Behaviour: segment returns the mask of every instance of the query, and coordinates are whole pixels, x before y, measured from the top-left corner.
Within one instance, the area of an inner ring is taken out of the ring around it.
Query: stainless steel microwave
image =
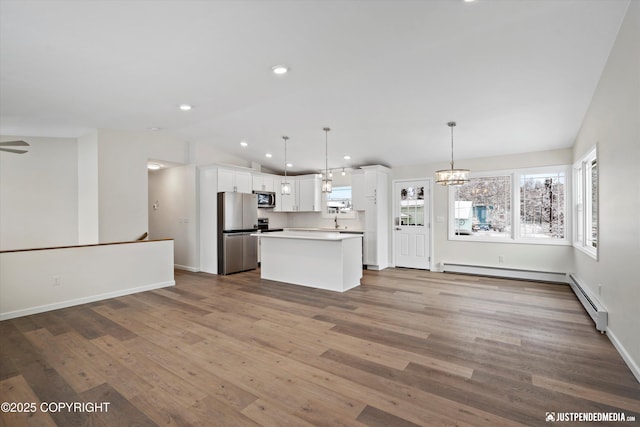
[[[253,193],[257,195],[257,200],[258,208],[274,208],[276,204],[275,192],[253,191]]]

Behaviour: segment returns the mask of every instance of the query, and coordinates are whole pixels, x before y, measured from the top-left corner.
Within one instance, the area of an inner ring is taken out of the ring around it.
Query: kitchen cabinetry
[[[364,259],[364,263],[369,269],[379,270],[389,267],[389,237],[391,226],[389,213],[390,205],[389,201],[390,189],[390,176],[391,170],[384,166],[362,166],[363,173],[358,174],[353,186],[354,210],[364,210],[365,214]]]
[[[279,190],[276,193],[276,207],[273,211],[280,212],[319,212],[321,209],[321,180],[315,174],[311,175],[305,175],[293,177],[289,176],[287,179],[291,186],[291,195],[281,195]],[[277,187],[280,188],[280,184],[284,181],[285,177],[279,177]]]
[[[366,199],[365,194],[365,185],[364,170],[354,170],[351,175],[352,185],[352,205],[354,210],[359,211],[364,211],[366,206],[365,203]]]
[[[229,192],[252,193],[252,174],[249,172],[239,170],[220,168],[218,168],[217,192]]]
[[[274,179],[275,178],[279,179],[281,177],[276,177],[273,175],[258,174],[254,174],[252,178],[252,191],[258,191],[275,192]]]
[[[308,175],[297,177],[298,201],[298,211],[309,212],[321,212],[321,179],[314,174],[313,175]]]
[[[290,195],[282,195],[280,190],[276,192],[276,205],[273,211],[280,212],[294,212],[297,204],[297,180],[293,177],[287,177],[287,181],[289,182],[291,189]],[[276,187],[281,188],[281,184],[285,181],[285,177],[280,177],[274,181],[278,182],[277,183]]]

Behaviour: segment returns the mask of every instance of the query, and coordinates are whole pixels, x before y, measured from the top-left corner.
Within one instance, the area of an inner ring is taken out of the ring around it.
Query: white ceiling
[[[93,128],[144,130],[155,127],[189,141],[208,143],[274,169],[283,169],[282,135],[290,136],[288,157],[296,172],[324,168],[324,126],[329,126],[329,167],[338,167],[377,163],[392,166],[449,161],[450,130],[445,123],[455,119],[455,154],[460,168],[468,158],[570,147],[576,136],[629,3],[621,0],[506,0],[354,1],[22,1],[0,0],[0,133],[5,135],[78,136]],[[272,75],[271,66],[285,63],[291,70],[285,77]],[[182,102],[194,105],[192,112],[177,109]],[[271,160],[264,157],[265,151],[275,154]],[[245,149],[239,146],[242,139],[250,144]],[[349,162],[342,159],[344,153],[353,156]]]

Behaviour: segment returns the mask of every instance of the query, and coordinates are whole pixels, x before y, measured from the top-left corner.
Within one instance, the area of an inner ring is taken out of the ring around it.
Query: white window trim
[[[470,173],[470,178],[501,177],[509,176],[511,185],[511,234],[504,237],[497,237],[489,238],[470,235],[456,235],[453,214],[455,207],[455,187],[449,187],[448,196],[449,200],[448,223],[448,240],[463,241],[497,243],[566,246],[571,246],[572,217],[569,202],[572,198],[571,174],[572,170],[570,165],[556,165],[550,166],[523,168]],[[521,176],[535,174],[552,173],[565,172],[565,198],[564,202],[565,222],[565,235],[563,239],[526,238],[520,236],[520,190],[519,192]]]
[[[573,237],[572,241],[573,247],[586,254],[596,260],[598,260],[598,248],[588,244],[590,240],[588,236],[592,233],[590,228],[591,220],[591,208],[590,195],[590,191],[587,187],[590,182],[588,175],[590,171],[589,165],[596,159],[598,167],[598,181],[600,176],[599,171],[600,171],[597,146],[593,146],[584,156],[573,165],[572,170],[574,176],[579,175],[575,182],[574,190],[572,198],[572,210],[573,214],[576,218],[580,215],[582,222],[582,230],[577,229],[580,225],[580,221],[574,221]],[[582,208],[580,212],[578,205],[579,198],[582,200]],[[598,242],[599,238],[599,212],[598,213]],[[599,182],[597,186],[599,192]],[[599,206],[595,207],[599,211]]]

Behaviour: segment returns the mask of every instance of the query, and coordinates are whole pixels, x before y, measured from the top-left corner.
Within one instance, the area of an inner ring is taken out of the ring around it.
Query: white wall
[[[188,163],[194,163],[200,166],[219,164],[235,165],[236,166],[251,168],[251,162],[247,160],[224,151],[216,147],[214,143],[208,142],[195,141],[193,142],[189,142],[189,159]]]
[[[442,262],[542,271],[573,272],[573,248],[569,246],[540,245],[484,242],[452,241],[448,240],[448,191],[446,187],[434,183],[433,194],[433,221],[432,228],[434,244],[434,252],[432,256],[432,270],[441,272]],[[566,149],[487,158],[459,160],[455,163],[457,167],[469,169],[473,172],[490,171],[507,169],[568,164],[572,164],[572,153],[570,149]],[[415,166],[399,167],[393,168],[393,179],[405,179],[433,177],[436,170],[445,169],[450,165],[443,163]],[[504,263],[498,263],[498,256],[504,256]],[[438,217],[444,218],[443,222],[437,221]]]
[[[196,196],[197,192],[196,180],[197,170],[194,164],[153,171],[149,171],[149,193],[148,198],[149,220],[149,238],[154,239],[170,238],[174,239],[174,262],[176,267],[198,272],[200,263],[199,256],[198,215]],[[156,203],[157,209],[153,208]]]
[[[15,136],[1,136],[1,141],[23,140],[29,143],[28,152],[20,155],[0,151],[0,250],[40,247],[46,247],[78,244],[78,207],[77,145],[75,139]]]
[[[61,308],[152,289],[174,285],[173,266],[173,241],[151,241],[131,243],[17,252],[0,253],[0,320]]]
[[[640,161],[640,3],[636,1],[631,3],[574,146],[574,159],[579,160],[594,144],[598,146],[599,192],[599,259],[595,260],[582,252],[575,250],[574,257],[576,274],[594,295],[598,295],[597,286],[602,284],[602,293],[598,297],[609,312],[608,334],[624,355],[640,382],[640,284],[637,266],[640,256],[640,179],[638,173]]]
[[[148,230],[147,195],[148,188],[147,181],[147,156],[146,143],[150,133],[98,129],[99,228],[99,242],[103,243],[134,240]]]
[[[99,242],[99,205],[98,166],[98,138],[97,129],[92,132],[79,138],[77,142],[78,155],[77,160],[78,186],[78,244],[94,244]]]

